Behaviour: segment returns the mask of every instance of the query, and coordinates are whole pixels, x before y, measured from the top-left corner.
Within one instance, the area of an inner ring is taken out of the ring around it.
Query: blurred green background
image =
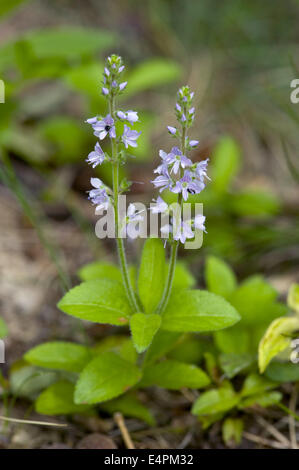
[[[131,200],[150,201],[153,195],[152,171],[157,165],[159,148],[169,149],[173,142],[167,133],[166,126],[175,124],[173,111],[176,89],[187,82],[195,92],[196,120],[191,136],[201,141],[192,157],[195,161],[210,157],[210,174],[212,181],[204,192],[194,200],[204,204],[208,232],[202,250],[181,253],[190,264],[198,280],[202,279],[202,262],[207,252],[219,255],[233,265],[241,278],[256,272],[294,278],[299,259],[299,176],[298,143],[299,106],[290,102],[290,80],[299,77],[299,2],[295,0],[263,2],[257,0],[226,2],[212,0],[154,0],[141,2],[136,0],[59,0],[29,1],[11,0],[0,5],[0,77],[5,83],[5,104],[0,104],[0,128],[1,176],[0,207],[5,237],[17,232],[21,238],[28,228],[34,228],[42,247],[50,258],[63,287],[71,284],[70,276],[85,262],[95,259],[114,259],[114,244],[97,240],[94,234],[95,216],[86,196],[92,171],[84,161],[96,141],[84,119],[105,112],[105,101],[99,91],[104,58],[112,51],[122,55],[126,64],[128,86],[121,105],[140,112],[142,136],[130,164],[122,170],[133,182]],[[10,204],[16,199],[21,210],[9,226]],[[109,166],[96,171],[108,184],[111,179]],[[141,247],[129,245],[130,257],[135,259]],[[37,255],[27,250],[29,259]]]

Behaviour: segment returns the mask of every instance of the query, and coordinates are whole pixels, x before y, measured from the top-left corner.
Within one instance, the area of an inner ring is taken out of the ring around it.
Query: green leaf
[[[193,332],[214,331],[231,326],[237,322],[240,318],[238,312],[225,299],[207,291],[195,290],[185,290],[176,292],[172,295],[164,313],[161,327],[166,330],[171,331]]]
[[[168,353],[167,357],[171,359],[177,360],[182,362],[194,364],[198,363],[203,357],[204,352],[208,350],[211,345],[209,342],[190,334],[185,334],[176,346]]]
[[[118,266],[112,264],[97,262],[93,262],[82,267],[79,271],[78,275],[82,281],[86,281],[98,279],[107,279],[121,282],[122,280],[121,272]]]
[[[217,145],[213,153],[210,174],[212,181],[211,185],[214,190],[219,193],[223,193],[229,189],[239,169],[241,161],[240,149],[235,140],[228,136],[222,138]]]
[[[194,403],[192,407],[192,414],[200,416],[203,415],[212,415],[225,412],[233,408],[238,404],[240,399],[231,386],[225,385],[218,389],[213,389],[206,392],[202,393],[199,397]]]
[[[220,354],[219,361],[220,361],[220,365],[226,376],[226,377],[230,379],[237,375],[240,372],[246,369],[255,362],[256,358],[250,354]]]
[[[204,371],[197,366],[172,360],[166,360],[159,363],[151,365],[145,368],[143,377],[141,382],[141,386],[150,386],[154,385],[172,390],[178,390],[185,387],[198,389],[209,385],[210,379]]]
[[[169,60],[157,58],[155,59],[150,59],[134,68],[127,78],[128,82],[128,86],[126,91],[126,95],[134,95],[142,91],[173,82],[179,79],[182,71],[181,65]]]
[[[81,374],[75,388],[75,403],[79,404],[83,403],[88,404],[100,403],[111,399],[124,393],[141,379],[141,372],[136,366],[120,357],[112,352],[106,352],[92,360],[86,367]]]
[[[259,346],[259,356],[258,360],[260,373],[264,372],[272,358],[285,349],[290,345],[291,339],[290,335],[295,331],[299,330],[299,317],[283,317],[275,320],[271,323],[262,339],[261,340]]]
[[[159,303],[163,294],[165,277],[165,251],[162,240],[157,238],[151,238],[146,240],[143,249],[138,280],[138,289],[141,300],[146,312],[153,312]]]
[[[46,415],[60,415],[78,413],[86,412],[90,407],[89,405],[81,405],[75,404],[73,400],[74,394],[74,385],[69,382],[65,381],[61,381],[52,385],[42,392],[37,399],[35,403],[35,408],[36,412]]]
[[[148,348],[152,341],[154,336],[158,330],[161,323],[161,316],[154,314],[146,315],[143,313],[135,313],[130,319],[130,326],[132,337],[136,350],[140,353],[144,351]]]
[[[2,318],[0,316],[0,339],[5,337],[6,335],[7,337],[8,331],[6,324]]]
[[[252,373],[246,378],[241,391],[241,396],[242,398],[254,395],[263,393],[276,387],[277,385],[278,384],[265,378],[258,374]]]
[[[106,279],[99,279],[85,282],[70,290],[62,299],[58,304],[59,309],[66,313],[82,319],[100,323],[106,323],[116,325],[122,325],[127,323],[131,310],[125,291],[121,283]]]
[[[238,216],[249,217],[247,216],[258,217],[267,217],[272,216],[278,213],[280,209],[280,203],[278,197],[274,194],[268,191],[258,189],[256,190],[249,190],[242,192],[240,192],[232,196],[230,200],[230,207],[233,213],[237,214]]]
[[[209,291],[228,299],[233,292],[237,288],[237,283],[235,275],[231,268],[223,261],[213,256],[209,256],[206,263],[205,270],[205,278],[207,286]]]
[[[123,282],[120,268],[118,266],[108,263],[94,262],[84,266],[79,270],[78,275],[82,281],[88,281],[98,279],[106,279],[114,281],[118,281],[121,283]],[[129,274],[132,284],[135,288],[136,280],[136,270],[134,266],[129,266]]]
[[[83,94],[95,101],[98,107],[98,114],[104,113],[106,104],[105,98],[99,93],[99,79],[103,72],[104,65],[97,62],[93,62],[91,63],[83,64],[74,68],[67,70],[64,76],[65,83],[73,90],[78,91]]]
[[[59,28],[50,28],[30,31],[24,35],[24,39],[27,41],[36,57],[42,59],[47,59],[53,57],[59,57],[64,59],[68,59],[87,54],[93,54],[100,50],[101,50],[111,47],[115,41],[115,36],[111,33],[107,31],[101,31],[97,29],[64,26]]]
[[[172,287],[174,290],[179,288],[180,289],[190,288],[194,287],[196,283],[196,279],[194,277],[183,262],[177,262],[176,264]],[[168,269],[166,269],[166,276],[168,272]]]
[[[218,331],[214,333],[214,339],[216,345],[220,351],[226,354],[245,354],[250,352],[251,348],[251,343],[250,332],[248,328],[242,327],[242,320],[240,323],[232,327],[225,330]]]
[[[51,370],[45,370],[29,365],[24,361],[20,361],[20,363],[14,364],[10,372],[9,378],[10,388],[11,391],[15,397],[24,397],[33,400],[39,395],[42,390],[59,380],[58,372]]]
[[[281,314],[281,309],[276,307],[275,301],[277,297],[277,293],[275,289],[265,281],[262,276],[253,276],[244,281],[236,291],[230,296],[230,301],[240,314],[242,318],[242,325],[247,326],[254,326],[259,323],[269,322]]]
[[[266,407],[274,405],[280,402],[282,398],[282,394],[280,392],[274,391],[272,392],[268,392],[251,396],[247,398],[242,400],[238,406],[239,409],[243,409],[249,407],[258,405],[262,407]]]
[[[276,361],[272,361],[267,368],[264,374],[271,380],[284,383],[285,382],[295,382],[299,381],[299,368],[298,364],[290,363],[292,362],[285,363]]]
[[[299,313],[299,284],[292,284],[289,290],[288,295],[287,302],[288,306],[292,309],[297,313]]]
[[[8,13],[15,8],[23,3],[25,3],[29,1],[27,0],[11,0],[8,2],[1,2],[0,9],[0,16],[3,16]]]
[[[222,429],[222,433],[223,441],[224,441],[226,445],[230,445],[233,441],[237,445],[241,443],[244,424],[243,420],[239,418],[228,418],[223,422]]]
[[[53,145],[52,158],[59,163],[73,162],[82,158],[87,141],[86,131],[78,121],[64,116],[55,116],[43,121],[38,127],[41,136]]]
[[[136,418],[142,420],[150,426],[155,425],[155,420],[150,410],[146,407],[138,400],[136,396],[127,393],[127,394],[110,401],[104,403],[100,405],[100,409],[101,409],[113,415],[116,412],[121,412],[124,416]]]
[[[138,355],[133,343],[132,339],[127,337],[125,341],[122,343],[119,351],[119,355],[124,359],[127,361],[133,363],[131,364],[136,364],[138,357]]]
[[[160,329],[155,336],[148,350],[147,350],[144,363],[148,365],[163,357],[170,351],[174,349],[179,342],[182,335],[177,332],[172,332],[164,331]]]
[[[30,363],[37,366],[58,370],[62,370],[70,372],[80,372],[86,365],[92,357],[90,350],[86,347],[78,344],[65,342],[49,342],[37,346],[27,352],[24,356],[25,360]]]
[[[94,355],[98,355],[104,352],[108,351],[112,351],[119,352],[120,349],[123,343],[128,339],[126,335],[110,335],[106,337],[105,337],[92,348],[92,351]]]

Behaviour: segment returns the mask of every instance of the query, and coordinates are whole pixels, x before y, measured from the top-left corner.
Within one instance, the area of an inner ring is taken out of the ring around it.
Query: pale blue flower
[[[191,221],[181,221],[178,226],[174,228],[177,229],[173,232],[173,236],[174,240],[180,241],[183,245],[185,243],[186,239],[189,239],[194,238],[194,234],[191,227]]]
[[[206,217],[201,214],[197,214],[194,219],[194,224],[195,228],[196,228],[205,232],[206,232],[205,223],[205,221]]]
[[[134,130],[132,130],[126,125],[124,125],[124,131],[122,136],[122,140],[126,148],[128,148],[128,146],[135,147],[137,147],[137,143],[136,141],[139,136],[140,136],[141,132],[138,132]]]
[[[162,213],[166,213],[168,210],[168,205],[159,195],[156,201],[154,199],[155,204],[150,206],[150,209],[153,214]]]
[[[117,116],[121,119],[126,120],[130,123],[133,124],[139,120],[137,111],[130,110],[126,112],[121,111],[117,111]]]
[[[171,171],[172,171],[176,174],[177,174],[180,168],[185,168],[192,165],[192,161],[188,158],[182,154],[182,153],[178,147],[173,147],[171,151],[168,155],[167,160],[168,165],[172,165],[172,167]]]
[[[98,178],[91,178],[90,182],[94,189],[89,190],[89,195],[88,199],[91,200],[92,204],[97,205],[96,210],[104,209],[108,210],[107,209],[110,203],[110,198],[107,192],[107,188],[102,181]]]
[[[114,121],[112,117],[108,114],[107,116],[100,121],[97,121],[97,123],[93,125],[94,133],[100,140],[103,140],[108,134],[111,138],[115,138],[116,136]]]
[[[99,143],[97,142],[95,146],[94,151],[90,152],[87,159],[85,160],[90,164],[91,164],[93,168],[102,163],[103,163],[104,159],[105,159],[105,155]]]
[[[175,135],[177,131],[177,130],[176,128],[171,126],[167,126],[167,128],[170,133],[170,134]]]
[[[119,84],[119,90],[121,91],[126,87],[127,83],[127,81],[125,82],[123,82]]]
[[[173,182],[171,178],[169,176],[165,175],[160,175],[153,180],[151,181],[154,185],[156,188],[160,188],[159,191],[162,192],[163,190],[172,188],[173,184]]]
[[[86,120],[85,122],[92,125],[92,126],[98,122],[98,120],[97,116],[95,117],[93,117]]]

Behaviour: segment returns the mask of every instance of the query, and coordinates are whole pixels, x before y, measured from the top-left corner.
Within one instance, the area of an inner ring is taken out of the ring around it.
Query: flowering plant
[[[120,267],[96,262],[81,269],[80,276],[83,282],[65,294],[57,306],[65,313],[87,321],[125,327],[129,327],[131,337],[120,335],[110,336],[94,346],[87,346],[65,342],[50,342],[35,347],[25,355],[26,361],[33,365],[59,371],[52,384],[37,397],[36,408],[40,413],[52,414],[80,412],[97,405],[108,411],[131,410],[131,414],[152,422],[152,417],[137,400],[136,391],[140,388],[154,385],[175,390],[187,387],[199,389],[211,383],[208,376],[200,367],[181,361],[165,358],[165,353],[174,347],[183,335],[190,332],[214,332],[233,325],[241,319],[235,308],[224,298],[208,291],[194,289],[194,279],[185,266],[177,262],[179,245],[196,236],[196,231],[205,232],[205,218],[202,214],[190,215],[185,221],[181,210],[187,202],[190,194],[198,194],[206,187],[208,159],[194,164],[186,153],[198,145],[198,141],[189,138],[188,132],[194,120],[193,94],[187,85],[179,90],[175,107],[178,127],[168,126],[168,131],[178,142],[168,153],[160,149],[161,164],[156,168],[153,184],[161,193],[167,189],[178,196],[175,210],[159,195],[150,207],[151,215],[168,216],[168,223],[161,223],[161,237],[148,238],[144,245],[138,275],[134,267],[128,267],[124,244],[123,229],[142,221],[145,214],[137,210],[135,204],[131,204],[123,217],[119,210],[119,197],[131,186],[128,181],[119,182],[119,167],[126,163],[128,147],[136,147],[140,133],[132,128],[138,120],[137,111],[118,109],[117,98],[125,90],[127,83],[121,78],[125,68],[120,56],[112,55],[106,61],[102,91],[108,102],[108,112],[106,116],[96,116],[87,120],[98,140],[93,151],[88,155],[87,162],[94,168],[108,161],[112,165],[113,187],[109,187],[97,177],[91,178],[91,189],[88,196],[97,211],[112,210],[115,236]],[[101,146],[103,140],[110,142],[110,152],[104,151]],[[165,244],[170,246],[170,259],[166,261]]]

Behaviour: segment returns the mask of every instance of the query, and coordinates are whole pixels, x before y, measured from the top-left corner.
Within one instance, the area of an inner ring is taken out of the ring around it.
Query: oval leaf
[[[150,238],[145,242],[142,254],[138,282],[138,287],[141,300],[146,312],[150,313],[156,308],[162,296],[164,287],[165,275],[165,252],[162,240],[157,238]]]
[[[140,353],[146,350],[151,343],[155,334],[158,330],[161,323],[161,316],[154,314],[146,315],[142,313],[136,313],[131,317],[130,322],[130,326],[134,345],[137,351]]]
[[[87,347],[77,344],[65,342],[49,342],[36,346],[27,352],[24,357],[26,361],[34,365],[46,368],[71,372],[80,372],[92,358],[90,351]]]
[[[178,292],[171,296],[170,300],[163,317],[161,327],[166,330],[173,331],[189,332],[214,331],[234,325],[240,318],[238,313],[225,299],[209,292],[200,290],[187,290]]]
[[[131,310],[124,288],[120,282],[103,279],[98,279],[85,282],[70,290],[62,299],[58,304],[59,309],[66,313],[82,319],[94,322],[105,323],[116,325],[122,325],[127,323]]]
[[[61,381],[52,385],[42,392],[37,399],[35,403],[35,409],[38,413],[48,415],[53,415],[70,414],[84,412],[91,407],[88,405],[76,405],[73,400],[74,394],[74,385],[69,382],[65,381]]]
[[[207,286],[209,291],[222,296],[228,298],[237,287],[237,283],[235,275],[231,268],[223,261],[213,256],[209,256],[206,263],[205,270],[205,278]]]
[[[151,365],[144,370],[144,375],[141,384],[143,386],[150,386],[154,385],[172,390],[178,390],[185,387],[198,389],[209,385],[210,379],[204,371],[195,365],[188,364],[173,360],[166,360],[157,364]]]
[[[80,404],[91,404],[103,402],[119,396],[139,381],[141,377],[141,372],[135,365],[123,359],[113,352],[105,352],[91,361],[86,367],[81,374],[75,388],[75,403]]]

